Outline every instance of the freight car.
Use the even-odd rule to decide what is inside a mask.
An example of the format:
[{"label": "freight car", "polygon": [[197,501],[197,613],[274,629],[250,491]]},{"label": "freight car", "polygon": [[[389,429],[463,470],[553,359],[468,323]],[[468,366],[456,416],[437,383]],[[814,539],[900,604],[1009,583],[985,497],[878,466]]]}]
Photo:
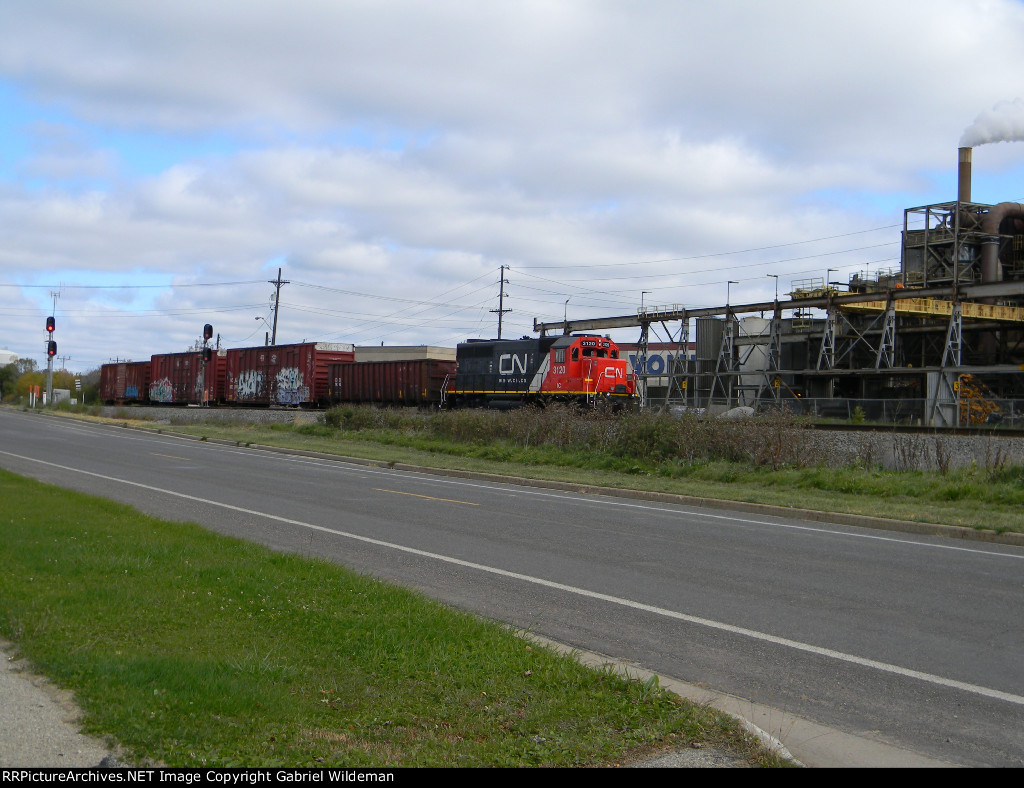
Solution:
[{"label": "freight car", "polygon": [[148,402],[151,362],[147,360],[142,362],[117,362],[101,365],[100,388],[100,398],[103,403],[112,405],[143,404]]},{"label": "freight car", "polygon": [[323,407],[329,402],[328,385],[329,368],[331,364],[354,362],[354,346],[346,343],[301,343],[290,345],[264,346],[226,350],[224,377],[224,401],[230,405]]},{"label": "freight car", "polygon": [[209,359],[204,366],[202,351],[190,351],[181,353],[159,354],[151,356],[149,392],[149,401],[154,404],[181,405],[197,404],[208,405],[215,404],[223,400],[226,350],[211,350]]},{"label": "freight car", "polygon": [[410,360],[364,361],[330,365],[329,384],[329,398],[332,403],[368,403],[384,405],[434,406],[440,405],[445,382],[455,374],[456,361],[433,359]]},{"label": "freight car", "polygon": [[583,334],[534,339],[527,337],[517,340],[470,340],[457,346],[457,373],[444,392],[444,406],[449,407],[473,406],[512,407],[526,403],[569,402],[592,405],[607,404],[617,407],[634,404],[636,400],[636,377],[628,371],[628,360],[620,358],[618,346],[609,338],[597,335]]}]

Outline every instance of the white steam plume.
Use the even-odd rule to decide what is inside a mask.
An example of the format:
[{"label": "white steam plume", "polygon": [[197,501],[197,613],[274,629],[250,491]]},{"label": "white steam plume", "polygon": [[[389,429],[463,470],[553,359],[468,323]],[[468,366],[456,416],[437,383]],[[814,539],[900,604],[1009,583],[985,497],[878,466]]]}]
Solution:
[{"label": "white steam plume", "polygon": [[960,141],[960,147],[973,147],[983,144],[1004,141],[1024,141],[1024,100],[1018,98],[1011,101],[1002,101],[993,106],[993,108],[980,114],[971,126],[965,130]]}]

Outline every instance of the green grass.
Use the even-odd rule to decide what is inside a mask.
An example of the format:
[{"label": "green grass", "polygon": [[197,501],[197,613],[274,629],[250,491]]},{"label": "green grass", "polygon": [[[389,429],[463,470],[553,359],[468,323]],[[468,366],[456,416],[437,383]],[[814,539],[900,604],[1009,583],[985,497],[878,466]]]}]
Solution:
[{"label": "green grass", "polygon": [[268,426],[208,424],[170,427],[175,431],[207,438],[290,448],[383,461],[608,487],[661,492],[701,498],[748,502],[825,512],[834,512],[1024,534],[1024,467],[1003,464],[938,471],[894,471],[873,467],[830,467],[809,454],[798,424],[762,424],[759,429],[710,424],[704,436],[698,423],[683,426],[689,433],[666,440],[664,428],[652,417],[638,417],[627,440],[617,441],[616,424],[600,418],[591,433],[558,414],[455,414],[449,422],[422,414],[346,407],[349,418],[334,419],[339,426],[277,424]]},{"label": "green grass", "polygon": [[726,716],[684,701],[650,683],[631,682],[610,671],[593,670],[496,625],[325,562],[284,554],[214,534],[194,525],[160,521],[120,504],[56,488],[0,471],[0,631],[38,671],[75,693],[86,733],[110,737],[122,747],[129,762],[185,766],[565,766],[610,764],[664,747],[700,744],[730,749],[772,765]]}]

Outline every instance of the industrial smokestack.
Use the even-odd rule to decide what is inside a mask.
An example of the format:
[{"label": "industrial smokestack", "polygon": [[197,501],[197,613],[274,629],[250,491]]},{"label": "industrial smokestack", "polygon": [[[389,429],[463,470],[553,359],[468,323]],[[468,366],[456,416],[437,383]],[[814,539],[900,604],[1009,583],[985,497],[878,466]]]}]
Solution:
[{"label": "industrial smokestack", "polygon": [[959,155],[958,174],[958,201],[962,203],[971,203],[972,157],[972,147],[960,147],[958,150]]}]

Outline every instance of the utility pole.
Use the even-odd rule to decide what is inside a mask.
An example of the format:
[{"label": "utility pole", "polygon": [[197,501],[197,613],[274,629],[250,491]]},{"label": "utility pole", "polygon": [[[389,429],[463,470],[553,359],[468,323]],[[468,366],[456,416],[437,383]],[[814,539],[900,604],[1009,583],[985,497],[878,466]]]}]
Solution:
[{"label": "utility pole", "polygon": [[513,310],[505,309],[503,303],[505,294],[504,290],[504,286],[509,281],[503,276],[507,266],[502,265],[500,269],[500,279],[499,308],[496,310],[488,310],[492,313],[498,313],[498,333],[497,337],[500,341],[502,337],[502,329],[503,315]]},{"label": "utility pole", "polygon": [[276,280],[268,280],[270,284],[275,285],[274,305],[273,307],[274,315],[272,331],[271,345],[276,345],[276,336],[278,319],[280,296],[280,290],[283,285],[290,283],[289,281],[281,279],[282,269],[279,267],[278,275]]}]

